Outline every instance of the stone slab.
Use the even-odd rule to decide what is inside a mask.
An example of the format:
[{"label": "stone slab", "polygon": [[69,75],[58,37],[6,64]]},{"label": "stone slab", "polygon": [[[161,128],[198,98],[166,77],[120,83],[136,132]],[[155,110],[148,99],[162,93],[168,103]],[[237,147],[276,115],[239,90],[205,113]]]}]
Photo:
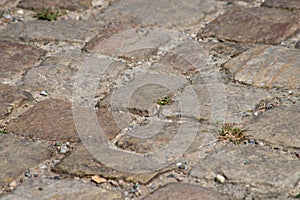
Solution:
[{"label": "stone slab", "polygon": [[157,171],[144,173],[132,173],[124,171],[119,171],[115,169],[106,166],[97,161],[89,152],[84,145],[80,143],[76,146],[74,151],[70,155],[66,157],[58,164],[54,167],[53,171],[59,173],[63,173],[81,177],[96,175],[101,175],[102,177],[114,179],[124,179],[130,181],[137,181],[144,184],[147,183],[161,172]]},{"label": "stone slab", "polygon": [[40,1],[32,0],[22,0],[18,3],[17,7],[25,9],[36,10],[42,10],[50,8],[60,9],[64,9],[73,11],[86,9],[90,8],[92,4],[92,0],[55,0],[57,1],[49,0],[44,0]]},{"label": "stone slab", "polygon": [[[194,93],[190,94],[183,93],[177,96],[175,100],[181,102],[185,102],[185,99],[196,98],[196,99],[192,105],[187,104],[186,106],[190,109],[183,113],[178,105],[173,104],[168,107],[163,107],[162,110],[161,115],[167,118],[174,116],[181,115],[191,117],[196,117],[203,120],[213,122],[218,122],[238,123],[242,123],[245,116],[252,115],[252,113],[255,109],[256,104],[261,100],[266,99],[269,95],[267,91],[257,90],[234,84],[226,84],[221,81],[219,83],[218,78],[210,77],[203,78],[201,75],[193,77],[194,86],[192,86]],[[194,111],[197,109],[198,114]]]},{"label": "stone slab", "polygon": [[4,29],[0,33],[1,38],[8,38],[18,40],[34,42],[37,41],[55,41],[78,42],[84,42],[96,35],[102,28],[106,24],[100,21],[84,20],[69,20],[47,21],[40,20],[36,21],[30,21],[26,22],[14,23],[9,25]]},{"label": "stone slab", "polygon": [[2,197],[1,200],[23,200],[38,199],[61,200],[68,199],[85,200],[96,199],[107,200],[111,200],[122,199],[122,195],[116,191],[97,187],[91,184],[73,180],[61,180],[39,179],[31,179],[23,183],[12,193]]},{"label": "stone slab", "polygon": [[287,153],[283,153],[279,151],[272,150],[264,147],[246,146],[225,146],[227,147],[220,148],[216,150],[199,163],[191,170],[190,175],[196,177],[214,181],[218,174],[226,178],[224,183],[248,185],[250,191],[258,194],[281,195],[287,194],[294,189],[295,184],[299,181],[300,170],[299,168],[300,160],[291,156]]},{"label": "stone slab", "polygon": [[204,18],[207,13],[213,13],[217,11],[217,8],[221,8],[221,6],[225,4],[221,2],[205,0],[201,1],[189,0],[181,2],[174,0],[169,1],[159,0],[151,2],[146,0],[129,0],[125,1],[117,1],[113,4],[102,14],[98,17],[105,19],[107,21],[125,21],[144,26],[156,26],[168,28],[174,27],[178,27],[181,29],[201,22]]},{"label": "stone slab", "polygon": [[272,9],[264,7],[255,7],[249,8],[235,7],[228,10],[222,15],[214,20],[209,24],[205,27],[203,31],[199,33],[199,36],[204,37],[209,37],[213,36],[231,41],[253,43],[257,43],[278,44],[296,32],[299,28],[300,18],[299,19],[300,13],[298,12],[291,12],[284,10],[280,10]]},{"label": "stone slab", "polygon": [[0,120],[5,118],[6,117],[14,111],[14,109],[21,107],[29,103],[29,102],[33,101],[33,98],[31,94],[30,93],[20,89],[20,88],[13,86],[6,85],[2,84],[0,84]]},{"label": "stone slab", "polygon": [[12,181],[20,176],[26,170],[48,159],[52,156],[51,150],[48,146],[48,144],[37,142],[30,141],[19,139],[7,134],[0,134],[0,176],[0,185],[8,184]]},{"label": "stone slab", "polygon": [[291,49],[283,47],[275,46],[261,46],[254,48],[250,49],[239,56],[233,59],[227,63],[224,67],[229,70],[230,73],[233,74],[233,79],[239,82],[257,87],[268,88],[280,88],[293,89],[299,88],[300,84],[300,70],[299,66],[300,60],[299,55],[300,51],[297,49]]},{"label": "stone slab", "polygon": [[117,26],[111,27],[104,31],[87,43],[84,49],[89,52],[108,55],[114,57],[119,57],[126,58],[131,60],[142,59],[146,59],[150,56],[157,52],[159,47],[165,45],[171,41],[174,37],[170,31],[166,31],[161,29],[138,29],[132,28],[127,25],[119,25]]},{"label": "stone slab", "polygon": [[[52,141],[59,140],[76,142],[80,140],[74,122],[72,110],[72,105],[70,102],[61,100],[53,99],[49,99],[37,103],[35,106],[28,110],[17,118],[9,122],[6,128],[7,131],[17,135],[19,135],[31,138],[37,138]],[[106,109],[100,109],[95,111],[98,121],[106,136],[110,139],[114,138],[121,130],[114,121],[114,116]]]},{"label": "stone slab", "polygon": [[31,138],[36,138],[53,141],[57,140],[76,141],[80,141],[74,124],[71,107],[71,103],[65,101],[53,99],[49,99],[37,103],[31,108],[17,118],[13,120],[7,125],[6,130],[16,135],[19,135]]},{"label": "stone slab", "polygon": [[17,74],[19,74],[23,73],[28,69],[34,65],[42,56],[46,54],[46,51],[27,45],[15,42],[1,40],[0,43],[0,55],[1,53],[0,61],[1,65],[0,66],[0,81],[6,80],[11,78]]},{"label": "stone slab", "polygon": [[[82,63],[88,58],[84,55],[80,54],[66,54],[68,53],[59,55],[47,57],[40,65],[33,68],[28,71],[24,76],[20,84],[29,90],[39,95],[41,91],[47,91],[49,97],[60,99],[67,99],[71,101],[74,90],[74,85],[76,81],[79,74],[79,70],[83,67],[88,67]],[[106,70],[99,79],[100,83],[95,94],[99,96],[108,94],[115,83],[116,80],[125,68],[125,64],[118,62],[114,62],[108,66],[107,66]]]},{"label": "stone slab", "polygon": [[192,199],[214,200],[217,199],[224,200],[235,199],[233,198],[208,188],[204,188],[196,185],[184,183],[171,183],[166,185],[165,185],[147,195],[146,197],[142,198],[142,200],[156,200],[158,199],[163,200],[167,200],[171,199],[173,200]]},{"label": "stone slab", "polygon": [[286,147],[290,147],[299,148],[300,146],[300,127],[299,123],[300,115],[300,105],[292,105],[290,106],[282,106],[269,110],[265,112],[261,115],[253,119],[244,129],[250,130],[249,133],[256,139],[266,141],[275,145],[282,145]]},{"label": "stone slab", "polygon": [[290,10],[296,9],[300,9],[300,2],[297,0],[291,0],[287,1],[283,0],[267,0],[263,2],[262,6],[264,6],[274,8],[279,8],[292,9]]},{"label": "stone slab", "polygon": [[205,73],[210,72],[216,70],[216,68],[209,54],[208,50],[203,47],[205,47],[203,43],[199,43],[195,41],[190,40],[182,42],[175,48],[171,50],[156,63],[150,68],[155,71],[160,73],[171,74],[188,77],[190,77],[201,72],[201,73]]}]

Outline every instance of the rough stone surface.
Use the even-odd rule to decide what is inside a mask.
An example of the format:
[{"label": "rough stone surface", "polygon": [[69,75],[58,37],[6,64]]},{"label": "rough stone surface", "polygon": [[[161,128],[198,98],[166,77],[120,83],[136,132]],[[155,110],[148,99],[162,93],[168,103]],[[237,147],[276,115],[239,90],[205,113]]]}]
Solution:
[{"label": "rough stone surface", "polygon": [[58,1],[46,0],[39,1],[31,0],[22,0],[18,3],[17,7],[24,8],[24,9],[41,10],[51,8],[61,9],[65,9],[73,11],[78,10],[90,8],[92,0],[62,0]]},{"label": "rough stone surface", "polygon": [[281,0],[268,0],[264,1],[262,5],[268,7],[282,8],[291,9],[300,9],[300,2],[297,0],[291,0],[287,1]]},{"label": "rough stone surface", "polygon": [[186,184],[171,183],[164,186],[156,190],[142,199],[143,200],[155,200],[159,199],[164,200],[173,199],[171,200],[192,199],[198,199],[213,200],[218,199],[222,200],[233,199],[228,196],[221,193],[215,191],[211,189],[200,187],[196,185],[188,184],[184,183]]},{"label": "rough stone surface", "polygon": [[13,112],[15,108],[21,107],[32,101],[33,101],[33,99],[32,95],[28,92],[22,90],[14,86],[4,85],[0,84],[0,119],[3,119]]},{"label": "rough stone surface", "polygon": [[243,42],[258,43],[277,44],[289,37],[299,29],[299,12],[294,13],[283,10],[275,10],[263,7],[256,7],[252,8],[234,8],[229,10],[225,13],[216,19],[211,22],[202,32],[198,35],[202,37],[213,36],[232,41]]},{"label": "rough stone surface", "polygon": [[[33,68],[28,71],[23,78],[21,84],[22,85],[29,90],[38,94],[42,91],[47,91],[49,96],[53,98],[63,99],[67,99],[71,100],[74,90],[74,86],[76,79],[78,76],[78,72],[83,66],[86,67],[83,63],[85,59],[88,59],[83,55],[79,54],[61,54],[63,55],[47,57],[40,65]],[[125,68],[125,64],[119,62],[115,62],[109,65],[104,73],[103,77],[99,78],[100,83],[95,95],[108,94],[118,76]]]},{"label": "rough stone surface", "polygon": [[[79,137],[74,122],[72,110],[72,104],[66,101],[54,99],[49,99],[37,103],[34,107],[30,109],[21,115],[16,119],[11,121],[6,128],[7,131],[17,135],[21,135],[26,137],[43,139],[48,140],[58,140],[75,141],[79,141]],[[98,121],[106,136],[110,139],[114,138],[120,131],[120,130],[114,121],[114,117],[111,112],[108,112],[107,109],[100,109],[95,111]]]},{"label": "rough stone surface", "polygon": [[60,20],[56,21],[30,21],[21,23],[11,24],[5,29],[0,32],[0,36],[3,38],[10,38],[18,40],[35,42],[33,41],[56,41],[79,42],[84,42],[98,33],[98,31],[102,29],[105,24],[102,22],[97,22],[90,20]]},{"label": "rough stone surface", "polygon": [[131,173],[118,171],[102,164],[95,159],[82,144],[78,144],[73,152],[67,157],[62,160],[59,164],[55,166],[54,171],[60,173],[64,173],[72,175],[81,177],[95,175],[101,175],[102,177],[115,179],[118,178],[125,179],[131,181],[137,181],[141,183],[146,184],[159,173],[158,171],[154,172],[144,173]]},{"label": "rough stone surface", "polygon": [[0,185],[8,184],[22,174],[25,170],[38,164],[45,160],[49,159],[52,153],[48,148],[48,144],[18,139],[14,137],[7,134],[0,134],[0,176]]},{"label": "rough stone surface", "polygon": [[225,66],[233,75],[233,79],[240,82],[257,87],[270,88],[276,87],[277,88],[285,88],[290,89],[295,88],[299,88],[300,84],[300,72],[299,65],[300,61],[299,56],[300,51],[296,49],[290,49],[282,47],[266,46],[260,46],[249,50],[237,57],[228,62]]},{"label": "rough stone surface", "polygon": [[19,43],[15,42],[5,41],[1,40],[3,41],[0,41],[0,55],[1,53],[0,61],[1,65],[0,66],[0,80],[1,82],[6,79],[12,78],[15,75],[24,72],[38,61],[46,52],[43,50],[34,47]]},{"label": "rough stone surface", "polygon": [[27,181],[20,186],[11,194],[2,197],[1,200],[19,200],[40,199],[59,200],[70,199],[87,200],[91,199],[112,200],[122,199],[122,195],[115,191],[94,186],[88,183],[84,183],[79,181],[69,180],[61,180],[39,179],[33,179]]},{"label": "rough stone surface", "polygon": [[13,134],[20,135],[27,137],[34,138],[38,138],[48,140],[58,140],[77,141],[79,140],[75,126],[73,120],[71,107],[71,103],[59,100],[49,99],[38,103],[32,108],[27,111],[18,117],[17,119],[13,120],[8,124],[7,129],[8,132],[13,132]]},{"label": "rough stone surface", "polygon": [[151,69],[157,72],[171,74],[188,76],[189,77],[194,75],[200,72],[207,72],[212,71],[216,68],[213,64],[210,58],[209,53],[204,47],[204,45],[194,41],[187,41],[181,43],[175,48],[170,51],[158,62],[153,65]]},{"label": "rough stone surface", "polygon": [[155,1],[151,2],[144,0],[130,0],[126,1],[117,1],[107,9],[101,17],[108,21],[129,21],[143,26],[147,26],[151,25],[170,28],[171,27],[187,27],[193,25],[197,23],[203,19],[207,13],[211,13],[216,12],[216,8],[219,7],[224,4],[220,2],[209,1],[207,0],[201,1],[189,0],[184,2],[180,2],[173,0],[168,1],[160,0]]},{"label": "rough stone surface", "polygon": [[[197,99],[196,103],[190,106],[190,111],[182,113],[179,106],[175,104],[164,108],[167,111],[162,111],[162,115],[166,117],[176,116],[179,114],[185,115],[191,117],[197,117],[203,120],[207,120],[212,122],[221,121],[235,123],[241,123],[244,117],[252,114],[255,109],[256,104],[261,100],[269,96],[267,92],[248,88],[234,84],[212,83],[206,82],[201,76],[193,78],[195,84],[193,87],[193,91],[195,91],[195,96]],[[177,97],[180,102],[184,102],[184,97],[185,99],[187,94],[183,93]],[[198,109],[200,115],[196,116],[195,115],[194,109]],[[214,80],[213,77],[208,80]]]},{"label": "rough stone surface", "polygon": [[299,167],[300,161],[296,158],[292,158],[289,154],[285,154],[271,150],[267,148],[251,146],[239,146],[233,147],[230,146],[221,148],[212,153],[194,167],[190,173],[193,176],[210,180],[214,180],[219,173],[226,178],[225,182],[237,184],[250,184],[249,191],[256,193],[266,193],[270,195],[273,194],[287,194],[294,189],[295,184],[299,181],[300,172]]},{"label": "rough stone surface", "polygon": [[251,130],[251,135],[257,139],[266,141],[276,145],[282,145],[288,147],[292,147],[299,148],[300,144],[300,127],[299,123],[300,115],[300,105],[292,105],[290,106],[283,106],[264,112],[263,114],[252,120],[246,128],[247,130]]},{"label": "rough stone surface", "polygon": [[[112,27],[102,32],[96,37],[89,42],[87,44],[84,48],[86,51],[94,53],[103,54],[115,57],[122,57],[130,59],[144,59],[148,57],[157,52],[158,47],[162,46],[169,42],[172,38],[171,32],[166,31],[157,29],[141,29],[141,30],[128,27],[124,25],[120,25],[120,27]],[[124,38],[128,38],[125,41]]]}]

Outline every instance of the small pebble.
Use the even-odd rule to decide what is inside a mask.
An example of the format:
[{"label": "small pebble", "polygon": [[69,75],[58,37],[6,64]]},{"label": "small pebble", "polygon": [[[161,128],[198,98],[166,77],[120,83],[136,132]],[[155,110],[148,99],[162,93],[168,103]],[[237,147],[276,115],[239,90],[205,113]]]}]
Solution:
[{"label": "small pebble", "polygon": [[54,176],[53,179],[56,180],[60,180],[60,177],[58,176]]},{"label": "small pebble", "polygon": [[34,173],[34,177],[38,177],[40,175],[38,173]]},{"label": "small pebble", "polygon": [[20,9],[15,12],[18,14],[23,15],[24,13],[25,12],[21,9]]},{"label": "small pebble", "polygon": [[9,14],[3,14],[2,17],[6,19],[13,19],[13,17]]},{"label": "small pebble", "polygon": [[253,139],[249,139],[249,143],[251,144],[255,144],[255,140]]},{"label": "small pebble", "polygon": [[55,146],[61,146],[62,145],[61,142],[55,142]]},{"label": "small pebble", "polygon": [[48,96],[48,92],[44,90],[45,91],[43,91],[39,94],[42,96]]},{"label": "small pebble", "polygon": [[25,173],[25,177],[31,178],[32,176],[31,172],[29,171],[31,170],[27,170]]},{"label": "small pebble", "polygon": [[257,116],[258,114],[258,112],[254,112],[254,116]]},{"label": "small pebble", "polygon": [[67,146],[63,145],[62,147],[61,145],[60,154],[64,154],[68,152],[68,150]]},{"label": "small pebble", "polygon": [[17,186],[17,182],[16,181],[12,181],[11,184],[10,182],[8,186],[14,188]]},{"label": "small pebble", "polygon": [[289,91],[288,94],[291,95],[294,93],[291,91]]},{"label": "small pebble", "polygon": [[99,184],[106,182],[106,179],[103,178],[97,175],[95,175],[91,177],[91,181],[96,183]]},{"label": "small pebble", "polygon": [[225,177],[219,174],[216,176],[216,180],[220,183],[224,183],[225,181]]}]

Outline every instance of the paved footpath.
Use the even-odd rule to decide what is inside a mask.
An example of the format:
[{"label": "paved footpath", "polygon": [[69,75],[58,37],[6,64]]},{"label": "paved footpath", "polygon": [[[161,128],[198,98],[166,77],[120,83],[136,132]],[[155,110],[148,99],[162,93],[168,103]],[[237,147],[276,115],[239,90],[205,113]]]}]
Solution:
[{"label": "paved footpath", "polygon": [[130,199],[156,200],[163,199],[274,199],[283,200],[300,198],[300,0],[294,0],[135,0],[42,0],[0,0],[0,200],[49,199],[101,199],[105,200]]}]

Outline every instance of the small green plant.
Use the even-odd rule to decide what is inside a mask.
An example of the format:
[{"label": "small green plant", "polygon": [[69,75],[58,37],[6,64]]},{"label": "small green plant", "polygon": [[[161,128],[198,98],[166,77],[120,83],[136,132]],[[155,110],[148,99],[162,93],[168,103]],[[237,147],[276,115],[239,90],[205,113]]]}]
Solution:
[{"label": "small green plant", "polygon": [[8,133],[4,130],[0,130],[0,134],[5,134]]},{"label": "small green plant", "polygon": [[57,19],[59,16],[59,10],[54,11],[49,9],[46,9],[42,11],[37,13],[37,16],[38,20],[49,20],[47,21],[57,20]]},{"label": "small green plant", "polygon": [[224,140],[228,140],[233,143],[236,144],[240,144],[244,141],[248,140],[249,139],[247,135],[245,135],[246,130],[244,130],[240,128],[233,126],[236,124],[229,123],[225,123],[222,128],[223,129],[219,130],[219,140],[224,141]]},{"label": "small green plant", "polygon": [[157,103],[158,104],[163,106],[171,104],[173,101],[170,96],[165,96],[167,97],[163,97],[158,100]]},{"label": "small green plant", "polygon": [[299,199],[300,199],[300,191],[298,194],[294,196],[294,198]]}]

